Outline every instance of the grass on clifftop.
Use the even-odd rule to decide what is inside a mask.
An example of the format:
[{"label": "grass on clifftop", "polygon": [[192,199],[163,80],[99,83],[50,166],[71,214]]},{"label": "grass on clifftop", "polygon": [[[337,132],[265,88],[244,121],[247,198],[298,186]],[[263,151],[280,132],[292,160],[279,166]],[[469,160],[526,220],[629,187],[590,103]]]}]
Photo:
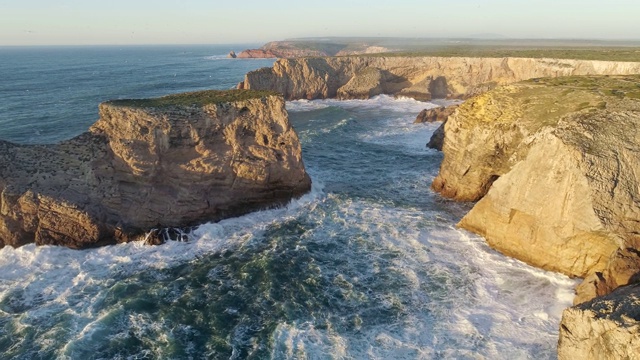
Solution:
[{"label": "grass on clifftop", "polygon": [[499,58],[507,57],[530,58],[545,58],[564,59],[587,60],[615,61],[634,62],[640,62],[640,48],[634,47],[606,48],[573,49],[553,48],[513,49],[505,48],[464,46],[462,47],[451,47],[420,50],[360,55],[361,56],[384,57],[421,57],[425,56],[442,57],[476,57]]},{"label": "grass on clifftop", "polygon": [[141,99],[124,99],[107,101],[106,104],[117,106],[144,108],[163,108],[177,106],[185,107],[192,106],[202,106],[208,104],[216,104],[233,102],[266,97],[266,96],[279,95],[278,93],[270,91],[246,90],[205,90],[207,91],[189,92],[169,95],[157,98]]},{"label": "grass on clifftop", "polygon": [[612,96],[620,98],[640,99],[640,75],[624,75],[622,76],[576,76],[549,78],[533,79],[522,82],[524,83],[535,84],[572,89],[588,90],[593,91],[605,96]]}]

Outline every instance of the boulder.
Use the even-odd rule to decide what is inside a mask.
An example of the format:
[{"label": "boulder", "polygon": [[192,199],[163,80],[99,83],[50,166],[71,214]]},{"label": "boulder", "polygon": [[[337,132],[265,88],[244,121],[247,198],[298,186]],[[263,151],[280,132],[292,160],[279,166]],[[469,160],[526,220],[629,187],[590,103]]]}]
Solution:
[{"label": "boulder", "polygon": [[[209,91],[180,94],[155,99],[110,101],[99,105],[100,119],[86,132],[73,139],[53,145],[20,145],[0,141],[0,246],[18,246],[28,243],[59,245],[81,248],[141,239],[152,229],[175,228],[180,229],[286,203],[293,197],[299,196],[310,189],[310,179],[304,169],[298,137],[289,123],[282,96],[270,92],[242,91]],[[173,233],[185,234],[187,229]]]},{"label": "boulder", "polygon": [[603,360],[640,359],[640,283],[619,288],[610,294],[570,308],[565,310],[562,317],[558,346],[558,360],[582,359],[587,360]]}]

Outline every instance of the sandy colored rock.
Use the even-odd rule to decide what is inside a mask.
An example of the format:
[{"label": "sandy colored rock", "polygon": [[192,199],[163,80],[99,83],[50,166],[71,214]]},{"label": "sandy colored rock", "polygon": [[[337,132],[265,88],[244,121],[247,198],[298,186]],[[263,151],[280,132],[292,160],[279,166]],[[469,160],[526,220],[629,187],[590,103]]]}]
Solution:
[{"label": "sandy colored rock", "polygon": [[283,203],[310,190],[310,180],[303,166],[298,138],[288,121],[282,97],[273,93],[244,91],[231,92],[208,91],[144,100],[121,100],[104,103],[99,106],[100,118],[86,133],[56,145],[23,146],[0,141],[0,245],[20,246],[27,243],[64,245],[79,248],[138,239],[152,228],[167,227],[186,227],[237,215]]},{"label": "sandy colored rock", "polygon": [[[287,100],[298,99],[336,98],[339,90],[353,79],[357,79],[365,68],[375,68],[387,74],[387,81],[380,84],[387,94],[412,97],[422,100],[434,98],[466,98],[483,93],[497,86],[534,78],[579,75],[601,75],[634,74],[640,73],[640,63],[580,60],[539,59],[517,58],[464,58],[385,56],[347,56],[339,57],[279,59],[272,68],[265,68],[250,72],[246,75],[242,85],[243,89],[270,90],[282,93]],[[355,98],[360,98],[362,92],[354,92]],[[344,92],[343,99],[348,93]]]},{"label": "sandy colored rock", "polygon": [[431,186],[444,195],[458,200],[479,201],[461,221],[460,226],[484,236],[492,247],[535,266],[588,279],[578,289],[578,299],[582,301],[605,294],[622,285],[628,284],[640,270],[639,244],[640,224],[640,144],[640,76],[624,77],[570,77],[527,82],[498,88],[464,103],[445,125],[444,156],[439,175]]},{"label": "sandy colored rock", "polygon": [[560,336],[558,346],[558,360],[582,359],[587,360],[640,359],[640,284],[636,284],[619,288],[610,294],[570,308],[564,311],[560,327]]}]

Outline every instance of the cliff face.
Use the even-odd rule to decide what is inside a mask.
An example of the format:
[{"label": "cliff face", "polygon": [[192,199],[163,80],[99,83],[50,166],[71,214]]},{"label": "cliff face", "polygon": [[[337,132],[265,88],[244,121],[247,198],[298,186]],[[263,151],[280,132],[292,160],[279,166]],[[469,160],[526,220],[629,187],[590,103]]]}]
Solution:
[{"label": "cliff face", "polygon": [[271,93],[246,91],[230,92],[209,91],[175,95],[157,99],[112,101],[100,105],[100,118],[87,133],[56,145],[24,146],[0,141],[0,245],[18,246],[28,243],[64,245],[77,248],[134,240],[154,227],[184,227],[237,215],[284,202],[309,190],[310,180],[304,169],[298,138],[288,121],[282,97]]},{"label": "cliff face", "polygon": [[413,97],[420,100],[427,100],[433,98],[467,98],[484,92],[497,86],[534,78],[576,75],[619,75],[640,73],[640,63],[611,62],[603,61],[513,58],[459,58],[383,56],[350,56],[346,57],[320,58],[279,59],[272,68],[265,68],[249,72],[239,87],[243,89],[270,90],[282,93],[286,99],[351,98],[364,98],[381,93]]},{"label": "cliff face", "polygon": [[499,88],[477,97],[461,105],[445,124],[444,157],[439,174],[431,187],[445,196],[459,200],[479,201],[460,223],[461,227],[483,235],[491,246],[504,253],[539,267],[587,279],[578,289],[577,301],[584,301],[629,283],[640,270],[640,220],[640,134],[637,129],[640,124],[640,76],[611,78],[605,77],[573,77],[532,81]]}]

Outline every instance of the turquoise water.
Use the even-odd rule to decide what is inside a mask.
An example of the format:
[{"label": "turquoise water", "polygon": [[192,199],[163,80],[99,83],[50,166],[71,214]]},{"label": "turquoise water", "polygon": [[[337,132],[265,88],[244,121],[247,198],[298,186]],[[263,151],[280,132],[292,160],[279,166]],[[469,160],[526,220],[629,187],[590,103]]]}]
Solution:
[{"label": "turquoise water", "polygon": [[[428,190],[443,155],[424,146],[437,124],[411,124],[418,111],[433,104],[381,96],[367,101],[295,101],[287,103],[291,121],[300,136],[305,164],[313,180],[313,191],[283,208],[259,212],[199,227],[192,241],[152,247],[134,243],[81,251],[45,246],[0,249],[0,353],[4,359],[536,359],[554,358],[561,310],[572,302],[572,279],[535,269],[491,251],[481,238],[456,229],[455,224],[470,205],[447,202]],[[0,60],[11,59],[13,70],[3,66],[1,76],[12,76],[13,85],[3,81],[0,86],[0,138],[25,143],[44,143],[72,137],[85,130],[97,117],[97,102],[112,98],[154,96],[180,91],[233,87],[249,69],[270,65],[272,60],[228,60],[223,55],[235,47],[43,49],[0,50]]]}]

